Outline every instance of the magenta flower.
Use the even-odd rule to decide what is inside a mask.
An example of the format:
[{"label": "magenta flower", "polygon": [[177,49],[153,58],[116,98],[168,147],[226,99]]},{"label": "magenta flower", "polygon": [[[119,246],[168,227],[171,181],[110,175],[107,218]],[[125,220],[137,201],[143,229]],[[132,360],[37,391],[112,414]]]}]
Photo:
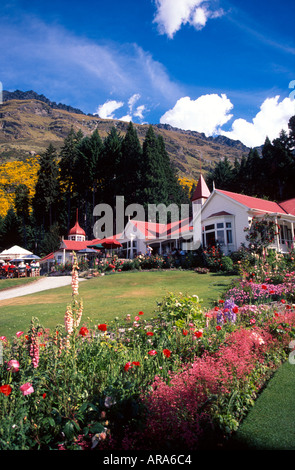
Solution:
[{"label": "magenta flower", "polygon": [[21,391],[24,396],[27,395],[28,395],[34,392],[34,391],[33,387],[31,383],[28,382],[19,387]]},{"label": "magenta flower", "polygon": [[18,372],[19,370],[20,365],[18,361],[16,360],[10,360],[7,365],[7,370],[9,370],[13,372]]},{"label": "magenta flower", "polygon": [[18,331],[16,334],[17,337],[19,337],[25,332],[21,331]]}]

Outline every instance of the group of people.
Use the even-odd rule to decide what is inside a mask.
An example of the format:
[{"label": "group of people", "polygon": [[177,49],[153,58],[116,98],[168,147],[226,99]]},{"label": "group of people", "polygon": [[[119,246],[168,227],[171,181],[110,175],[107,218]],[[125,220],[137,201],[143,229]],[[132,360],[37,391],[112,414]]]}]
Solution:
[{"label": "group of people", "polygon": [[11,278],[16,277],[26,277],[35,276],[39,275],[40,270],[40,266],[39,262],[32,261],[30,264],[28,263],[25,264],[23,260],[20,263],[16,264],[14,264],[10,262],[9,261],[0,265],[1,267],[1,277]]}]

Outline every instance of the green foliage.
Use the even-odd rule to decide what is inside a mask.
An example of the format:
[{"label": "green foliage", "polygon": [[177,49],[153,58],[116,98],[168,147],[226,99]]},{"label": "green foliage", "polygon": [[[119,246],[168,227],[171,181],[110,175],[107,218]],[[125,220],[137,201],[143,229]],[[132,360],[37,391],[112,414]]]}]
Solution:
[{"label": "green foliage", "polygon": [[294,147],[294,121],[295,115],[289,119],[289,132],[281,131],[280,136],[272,141],[267,137],[262,148],[261,155],[259,154],[257,149],[250,149],[248,156],[243,156],[240,162],[236,161],[232,165],[227,158],[215,164],[214,168],[209,173],[207,179],[209,187],[212,187],[214,182],[216,188],[246,194],[250,196],[259,197],[277,201],[282,201],[294,197],[294,184],[295,170]]}]

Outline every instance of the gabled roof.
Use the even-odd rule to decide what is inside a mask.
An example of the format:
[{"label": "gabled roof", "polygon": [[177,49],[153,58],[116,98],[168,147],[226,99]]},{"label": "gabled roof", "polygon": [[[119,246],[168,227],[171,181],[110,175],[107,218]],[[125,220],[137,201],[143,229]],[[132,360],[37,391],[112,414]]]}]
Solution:
[{"label": "gabled roof", "polygon": [[232,199],[241,204],[249,209],[252,209],[268,213],[273,213],[288,214],[287,210],[284,209],[281,204],[271,201],[265,200],[263,199],[236,193],[222,190],[215,190],[216,192],[224,195]]},{"label": "gabled roof", "polygon": [[295,198],[291,199],[281,202],[280,205],[286,212],[290,214],[295,215]]},{"label": "gabled roof", "polygon": [[150,222],[143,221],[131,220],[130,221],[143,236],[143,239],[150,240],[165,238],[179,238],[180,234],[186,233],[192,230],[191,221],[190,217],[170,223],[166,224]]},{"label": "gabled roof", "polygon": [[201,174],[196,188],[193,195],[192,200],[193,201],[203,198],[207,199],[210,196],[210,192],[208,187],[202,175],[203,174]]}]

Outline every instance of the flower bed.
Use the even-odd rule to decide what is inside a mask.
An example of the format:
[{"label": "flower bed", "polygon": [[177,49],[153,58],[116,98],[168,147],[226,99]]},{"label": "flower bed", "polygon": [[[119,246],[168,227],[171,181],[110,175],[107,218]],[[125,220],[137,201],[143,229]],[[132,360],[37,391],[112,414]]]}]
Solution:
[{"label": "flower bed", "polygon": [[110,324],[91,325],[83,317],[83,303],[80,299],[77,272],[78,266],[74,262],[72,276],[72,300],[65,310],[64,324],[57,326],[54,331],[46,331],[34,317],[30,329],[27,333],[17,332],[12,342],[0,336],[3,360],[0,369],[0,449],[84,449],[97,451],[106,449],[191,450],[210,446],[231,435],[254,402],[257,395],[272,373],[287,356],[290,341],[295,335],[295,313],[292,305],[280,301],[258,305],[239,305],[232,296],[222,300],[210,311],[204,310],[198,297],[180,294],[169,294],[160,302],[152,320],[146,320],[143,311],[128,315],[123,322],[115,318]]}]

